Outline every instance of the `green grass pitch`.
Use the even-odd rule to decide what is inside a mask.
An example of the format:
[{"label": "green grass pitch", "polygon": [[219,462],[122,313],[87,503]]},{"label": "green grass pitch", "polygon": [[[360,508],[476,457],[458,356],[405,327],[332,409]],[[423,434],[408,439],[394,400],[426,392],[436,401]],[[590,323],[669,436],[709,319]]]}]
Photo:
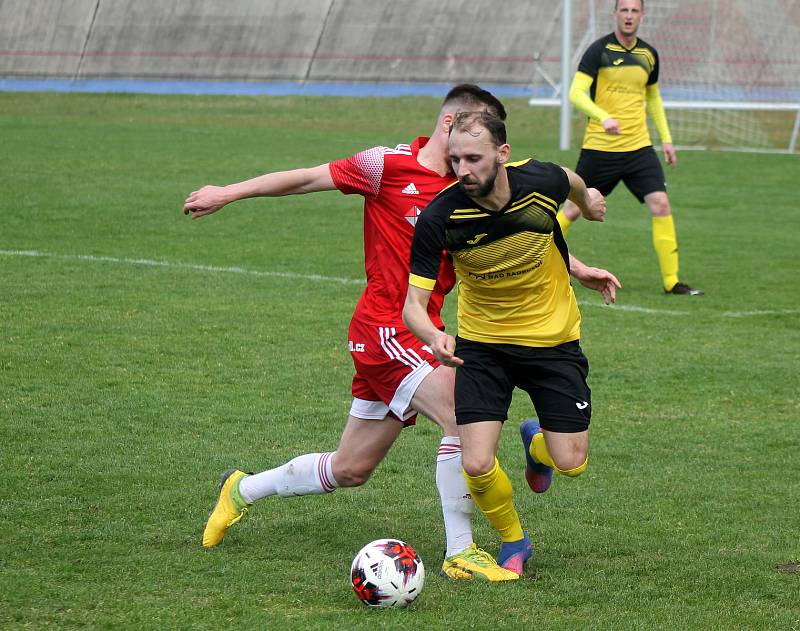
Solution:
[{"label": "green grass pitch", "polygon": [[[533,410],[524,395],[515,398],[499,452],[536,551],[525,578],[512,585],[450,584],[437,576],[444,538],[433,476],[438,431],[426,420],[406,432],[367,486],[326,496],[263,501],[214,551],[201,550],[200,536],[220,472],[232,466],[261,471],[301,453],[334,449],[348,408],[351,362],[346,349],[346,325],[362,286],[360,198],[334,193],[241,203],[194,223],[180,213],[184,196],[204,183],[229,183],[269,171],[319,164],[377,144],[393,145],[430,132],[439,102],[432,98],[368,100],[0,93],[0,462],[0,628],[241,629],[800,629],[800,574],[788,570],[800,559],[800,283],[796,156],[683,151],[668,177],[679,237],[682,277],[708,294],[699,298],[662,296],[647,214],[623,188],[611,195],[606,224],[576,223],[568,239],[579,259],[614,271],[625,285],[615,309],[602,306],[598,295],[578,287],[594,402],[590,467],[579,480],[556,479],[550,492],[536,497],[526,489],[517,427]],[[367,541],[386,536],[405,539],[419,551],[430,572],[423,594],[408,610],[373,612],[362,607],[350,590],[348,575],[352,555]],[[557,113],[510,100],[508,117],[513,159],[530,156],[574,166],[577,153],[556,150]],[[475,515],[476,541],[494,554],[500,545],[481,515]]]}]

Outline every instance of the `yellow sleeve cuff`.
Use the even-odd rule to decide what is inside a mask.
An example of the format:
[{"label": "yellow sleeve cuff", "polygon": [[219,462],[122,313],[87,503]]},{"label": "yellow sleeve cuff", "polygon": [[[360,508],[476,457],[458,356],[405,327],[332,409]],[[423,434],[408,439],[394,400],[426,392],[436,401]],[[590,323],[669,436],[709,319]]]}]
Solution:
[{"label": "yellow sleeve cuff", "polygon": [[612,116],[594,103],[587,93],[594,80],[591,76],[579,71],[575,75],[569,91],[569,100],[575,107],[588,116],[602,122]]},{"label": "yellow sleeve cuff", "polygon": [[662,143],[672,144],[672,139],[667,120],[663,103],[657,83],[647,86],[646,92],[647,109],[655,125]]},{"label": "yellow sleeve cuff", "polygon": [[416,275],[412,273],[409,276],[409,285],[410,285],[429,291],[433,291],[436,283],[436,279],[431,279]]}]

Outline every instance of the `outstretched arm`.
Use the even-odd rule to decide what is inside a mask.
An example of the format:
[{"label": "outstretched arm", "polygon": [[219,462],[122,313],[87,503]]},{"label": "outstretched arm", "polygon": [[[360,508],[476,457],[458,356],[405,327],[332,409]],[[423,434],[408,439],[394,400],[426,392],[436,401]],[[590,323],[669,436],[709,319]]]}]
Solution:
[{"label": "outstretched arm", "polygon": [[570,273],[586,287],[600,292],[603,297],[606,304],[610,304],[616,302],[616,290],[622,288],[621,284],[613,274],[604,269],[596,268],[587,266],[571,254],[569,255],[570,265]]},{"label": "outstretched arm", "polygon": [[427,311],[427,307],[432,291],[409,284],[407,295],[403,310],[403,320],[410,331],[421,341],[429,346],[436,359],[444,365],[453,367],[462,365],[464,361],[454,356],[455,346],[455,338],[436,327],[431,320]]},{"label": "outstretched arm", "polygon": [[606,202],[603,196],[597,189],[591,188],[587,188],[582,178],[570,169],[562,166],[562,168],[567,175],[570,186],[570,191],[568,195],[568,199],[579,207],[582,214],[586,219],[596,221],[604,221],[604,216],[606,212]]},{"label": "outstretched arm", "polygon": [[243,199],[255,197],[272,197],[302,194],[336,189],[327,163],[319,166],[265,174],[252,179],[225,186],[217,186],[207,185],[189,195],[184,203],[183,212],[195,219],[216,212],[229,203]]}]

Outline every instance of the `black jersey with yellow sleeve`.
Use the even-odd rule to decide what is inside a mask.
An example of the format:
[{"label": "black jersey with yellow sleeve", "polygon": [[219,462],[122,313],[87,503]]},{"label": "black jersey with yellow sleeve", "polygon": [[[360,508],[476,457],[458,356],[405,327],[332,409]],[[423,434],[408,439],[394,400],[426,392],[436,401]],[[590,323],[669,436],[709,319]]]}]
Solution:
[{"label": "black jersey with yellow sleeve", "polygon": [[431,289],[435,283],[443,249],[451,256],[458,279],[458,336],[472,341],[539,347],[549,347],[579,339],[580,315],[569,278],[567,249],[556,220],[556,211],[571,189],[566,173],[558,165],[531,160],[506,165],[511,193],[510,202],[498,211],[481,208],[456,183],[443,191],[423,210],[416,224],[412,246],[410,284],[425,289]]},{"label": "black jersey with yellow sleeve", "polygon": [[639,38],[631,49],[625,48],[613,32],[591,44],[584,54],[579,64],[578,71],[592,78],[590,98],[620,124],[620,135],[612,135],[605,132],[600,121],[589,119],[584,137],[583,148],[605,151],[633,151],[652,144],[646,122],[646,96],[647,86],[658,83],[659,61],[657,50]]}]

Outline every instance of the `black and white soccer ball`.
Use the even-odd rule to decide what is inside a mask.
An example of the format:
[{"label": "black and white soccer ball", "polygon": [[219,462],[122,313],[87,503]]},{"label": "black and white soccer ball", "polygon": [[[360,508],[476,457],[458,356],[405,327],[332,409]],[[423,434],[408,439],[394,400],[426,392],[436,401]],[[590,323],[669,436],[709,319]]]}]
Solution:
[{"label": "black and white soccer ball", "polygon": [[422,560],[412,547],[398,539],[380,539],[371,542],[363,547],[354,558],[351,568],[351,579],[354,590],[359,599],[367,606],[373,608],[405,607],[418,596],[424,586],[425,570]]}]

